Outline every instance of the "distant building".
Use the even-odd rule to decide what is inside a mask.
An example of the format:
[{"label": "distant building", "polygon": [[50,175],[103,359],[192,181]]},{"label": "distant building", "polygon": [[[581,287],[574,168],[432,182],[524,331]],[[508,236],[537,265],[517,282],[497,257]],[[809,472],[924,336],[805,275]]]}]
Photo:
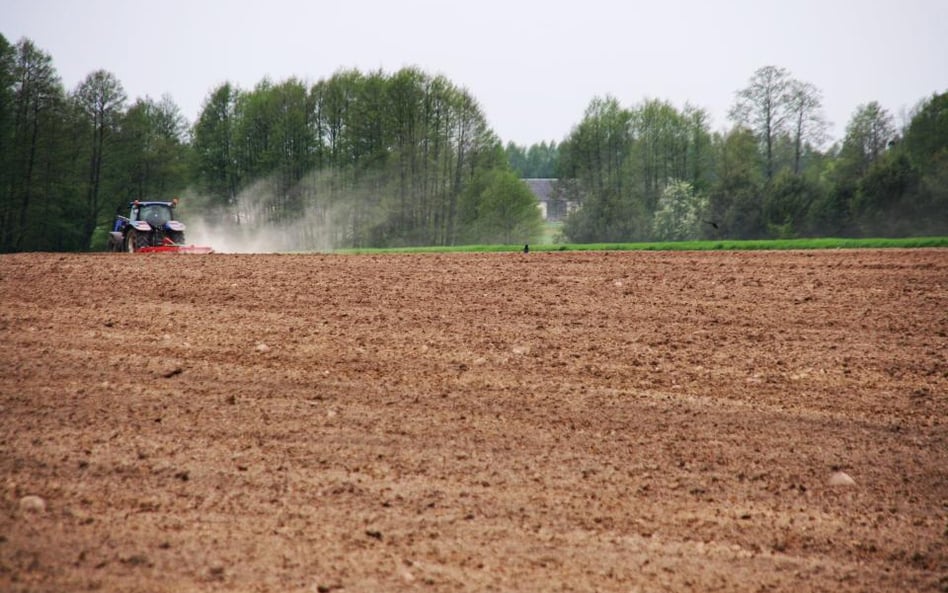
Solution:
[{"label": "distant building", "polygon": [[538,201],[538,206],[544,220],[554,222],[562,220],[571,210],[567,201],[557,197],[556,190],[557,179],[553,178],[528,178],[523,180],[535,195]]}]

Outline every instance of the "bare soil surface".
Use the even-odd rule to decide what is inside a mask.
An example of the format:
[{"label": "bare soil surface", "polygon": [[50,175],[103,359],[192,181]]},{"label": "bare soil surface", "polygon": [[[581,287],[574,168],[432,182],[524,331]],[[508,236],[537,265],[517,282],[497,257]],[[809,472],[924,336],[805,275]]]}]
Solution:
[{"label": "bare soil surface", "polygon": [[0,591],[306,591],[946,591],[948,581],[948,249],[741,253],[546,253],[394,255],[241,255],[21,254],[0,258]]}]

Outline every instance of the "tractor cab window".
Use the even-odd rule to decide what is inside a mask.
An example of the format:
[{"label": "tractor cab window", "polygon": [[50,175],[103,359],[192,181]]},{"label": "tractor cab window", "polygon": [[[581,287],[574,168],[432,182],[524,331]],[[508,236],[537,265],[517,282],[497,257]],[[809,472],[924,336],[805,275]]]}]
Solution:
[{"label": "tractor cab window", "polygon": [[144,220],[154,227],[158,227],[163,225],[172,219],[171,210],[167,205],[161,204],[147,204],[139,207],[137,214],[133,211],[133,220]]}]

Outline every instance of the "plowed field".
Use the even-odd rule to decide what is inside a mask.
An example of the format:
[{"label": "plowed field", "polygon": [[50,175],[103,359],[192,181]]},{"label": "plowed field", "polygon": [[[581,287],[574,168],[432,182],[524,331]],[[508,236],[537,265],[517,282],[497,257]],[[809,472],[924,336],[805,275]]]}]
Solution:
[{"label": "plowed field", "polygon": [[946,591],[948,579],[948,249],[743,253],[545,253],[392,255],[227,255],[189,256],[22,254],[0,258],[0,591],[312,591]]}]

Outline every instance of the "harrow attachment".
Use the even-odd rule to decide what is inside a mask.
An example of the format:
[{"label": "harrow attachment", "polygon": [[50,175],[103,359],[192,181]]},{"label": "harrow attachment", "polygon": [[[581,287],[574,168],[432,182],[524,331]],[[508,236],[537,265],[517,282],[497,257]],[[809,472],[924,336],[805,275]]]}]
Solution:
[{"label": "harrow attachment", "polygon": [[137,249],[136,252],[141,253],[166,253],[189,254],[207,254],[214,253],[213,249],[209,246],[181,245],[175,243],[170,239],[166,237],[161,246],[147,246]]}]

